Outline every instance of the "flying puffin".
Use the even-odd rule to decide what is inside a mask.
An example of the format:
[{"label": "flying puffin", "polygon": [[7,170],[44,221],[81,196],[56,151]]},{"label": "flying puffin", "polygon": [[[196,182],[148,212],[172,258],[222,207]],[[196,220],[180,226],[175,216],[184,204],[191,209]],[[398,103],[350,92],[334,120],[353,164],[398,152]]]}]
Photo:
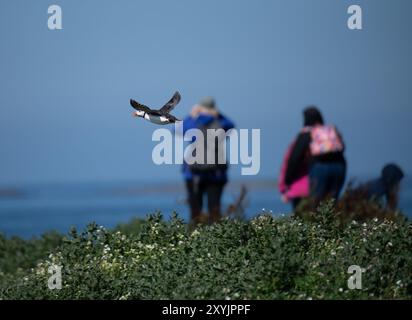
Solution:
[{"label": "flying puffin", "polygon": [[174,107],[181,101],[181,95],[176,91],[173,96],[163,107],[158,110],[152,109],[132,99],[130,99],[130,104],[136,111],[132,114],[137,117],[141,117],[153,123],[161,125],[165,125],[170,123],[174,123],[177,121],[181,121],[174,116],[169,113],[174,109]]}]

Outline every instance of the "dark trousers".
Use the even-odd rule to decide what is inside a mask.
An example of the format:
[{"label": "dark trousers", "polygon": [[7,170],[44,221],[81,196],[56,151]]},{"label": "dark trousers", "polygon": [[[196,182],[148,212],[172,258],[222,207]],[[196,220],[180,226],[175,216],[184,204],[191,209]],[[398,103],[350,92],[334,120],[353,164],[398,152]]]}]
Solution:
[{"label": "dark trousers", "polygon": [[204,180],[194,178],[196,179],[187,180],[186,183],[191,214],[191,222],[196,223],[201,222],[201,216],[203,204],[203,199],[206,194],[207,197],[207,203],[209,215],[209,222],[211,223],[219,221],[221,218],[221,199],[225,183],[226,182],[220,182]]},{"label": "dark trousers", "polygon": [[344,184],[346,173],[346,164],[343,162],[315,162],[311,167],[309,171],[310,181],[310,189],[311,197],[318,203],[323,200],[327,198],[332,198],[337,199],[342,188]]}]

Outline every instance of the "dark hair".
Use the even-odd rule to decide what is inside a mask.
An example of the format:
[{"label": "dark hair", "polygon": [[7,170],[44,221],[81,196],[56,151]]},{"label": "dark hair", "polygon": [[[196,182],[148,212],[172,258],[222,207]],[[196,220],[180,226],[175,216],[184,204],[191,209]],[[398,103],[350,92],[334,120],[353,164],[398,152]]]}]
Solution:
[{"label": "dark hair", "polygon": [[324,123],[322,115],[318,108],[315,106],[310,106],[306,108],[305,108],[303,112],[304,120],[304,126],[313,126],[318,124],[323,125]]}]

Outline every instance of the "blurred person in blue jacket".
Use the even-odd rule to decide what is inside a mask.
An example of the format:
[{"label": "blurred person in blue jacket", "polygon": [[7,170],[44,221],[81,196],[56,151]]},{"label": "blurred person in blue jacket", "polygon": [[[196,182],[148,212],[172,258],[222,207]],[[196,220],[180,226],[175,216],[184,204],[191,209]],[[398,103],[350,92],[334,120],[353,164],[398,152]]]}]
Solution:
[{"label": "blurred person in blue jacket", "polygon": [[[223,129],[225,134],[234,127],[234,123],[222,114],[217,108],[215,100],[211,97],[205,97],[196,105],[192,109],[190,115],[183,120],[183,134],[192,129],[198,129],[203,133],[204,141],[204,145],[198,147],[204,147],[203,161],[188,164],[185,156],[182,170],[186,184],[191,215],[191,223],[196,224],[202,221],[202,210],[204,197],[207,196],[207,204],[209,216],[209,223],[213,223],[219,221],[221,217],[221,200],[225,184],[228,180],[227,172],[228,166],[225,159],[224,163],[218,161],[223,155],[225,158],[225,146],[218,142],[227,139],[223,136],[223,140],[217,139],[209,145],[207,134],[207,129]],[[206,159],[215,158],[214,164]],[[196,142],[196,137],[192,137],[192,144]]]}]

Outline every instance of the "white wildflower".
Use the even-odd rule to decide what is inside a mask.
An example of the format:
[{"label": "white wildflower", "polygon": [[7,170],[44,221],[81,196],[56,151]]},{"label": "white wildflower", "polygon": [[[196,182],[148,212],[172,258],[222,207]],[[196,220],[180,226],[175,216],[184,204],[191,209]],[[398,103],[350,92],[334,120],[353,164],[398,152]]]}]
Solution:
[{"label": "white wildflower", "polygon": [[191,235],[192,237],[196,237],[200,235],[200,233],[197,229],[193,231]]}]

